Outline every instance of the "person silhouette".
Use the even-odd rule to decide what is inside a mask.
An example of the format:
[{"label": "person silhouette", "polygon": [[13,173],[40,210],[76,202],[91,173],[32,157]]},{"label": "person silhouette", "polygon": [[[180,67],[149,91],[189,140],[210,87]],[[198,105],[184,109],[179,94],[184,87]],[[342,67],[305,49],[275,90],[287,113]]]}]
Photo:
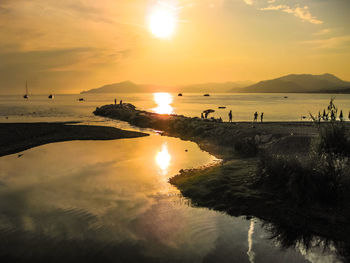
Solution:
[{"label": "person silhouette", "polygon": [[115,97],[114,102],[116,106],[117,101]]},{"label": "person silhouette", "polygon": [[256,111],[254,114],[254,122],[257,122],[258,113]]},{"label": "person silhouette", "polygon": [[264,114],[262,111],[260,118],[261,116],[261,124],[263,122]]},{"label": "person silhouette", "polygon": [[344,120],[343,115],[343,113],[341,109],[339,117],[340,121],[343,121]]},{"label": "person silhouette", "polygon": [[120,105],[124,104],[123,103],[122,99],[121,101],[120,99]]},{"label": "person silhouette", "polygon": [[231,109],[228,115],[229,117],[229,122],[232,122],[232,110]]},{"label": "person silhouette", "polygon": [[336,120],[336,116],[334,112],[335,111],[331,111],[331,121],[335,121]]}]

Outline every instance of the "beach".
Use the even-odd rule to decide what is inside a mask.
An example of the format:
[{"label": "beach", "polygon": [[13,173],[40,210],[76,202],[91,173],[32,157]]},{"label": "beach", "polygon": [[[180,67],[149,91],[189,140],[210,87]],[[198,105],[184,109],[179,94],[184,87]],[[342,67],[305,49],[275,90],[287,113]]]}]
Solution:
[{"label": "beach", "polygon": [[134,138],[148,135],[149,134],[132,131],[127,131],[112,127],[85,125],[79,125],[79,123],[71,123],[64,123],[0,123],[0,156],[16,153],[38,146],[50,143],[77,140],[109,140],[125,138]]}]

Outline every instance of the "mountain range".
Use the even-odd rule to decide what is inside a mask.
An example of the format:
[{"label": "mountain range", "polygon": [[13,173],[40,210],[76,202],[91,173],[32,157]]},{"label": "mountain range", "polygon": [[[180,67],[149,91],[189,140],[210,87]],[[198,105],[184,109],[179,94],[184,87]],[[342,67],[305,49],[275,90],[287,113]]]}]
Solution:
[{"label": "mountain range", "polygon": [[180,92],[185,93],[196,93],[205,92],[222,93],[226,92],[230,89],[235,88],[242,88],[253,83],[248,81],[242,82],[236,82],[214,83],[195,84],[184,86],[164,86],[148,84],[137,84],[133,82],[129,81],[122,82],[105,85],[104,86],[86,91],[82,91],[81,94],[88,93],[133,93],[156,92],[172,92],[176,93]]},{"label": "mountain range", "polygon": [[350,82],[344,81],[335,76],[331,74],[326,73],[321,75],[301,74],[293,74],[274,79],[261,81],[255,84],[239,89],[234,88],[229,90],[229,92],[262,93],[339,93],[337,92],[346,93],[350,93]]},{"label": "mountain range", "polygon": [[269,80],[265,80],[254,84],[250,82],[236,82],[214,83],[196,84],[184,86],[171,86],[171,87],[152,85],[136,84],[130,81],[127,81],[105,85],[101,87],[81,92],[81,94],[88,93],[135,93],[152,92],[195,93],[214,93],[229,92],[252,93],[350,93],[350,82],[344,81],[333,75],[328,73],[320,75],[302,74],[292,74]]}]

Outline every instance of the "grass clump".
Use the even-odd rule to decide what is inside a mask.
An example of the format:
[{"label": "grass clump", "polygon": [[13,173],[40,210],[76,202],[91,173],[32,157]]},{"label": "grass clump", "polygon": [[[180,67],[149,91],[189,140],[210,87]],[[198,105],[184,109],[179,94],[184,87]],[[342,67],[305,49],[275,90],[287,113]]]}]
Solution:
[{"label": "grass clump", "polygon": [[336,158],[332,155],[323,154],[319,156],[312,156],[306,159],[302,159],[296,156],[267,156],[260,158],[259,171],[260,178],[259,183],[269,188],[269,190],[276,192],[285,199],[289,199],[297,205],[305,205],[310,203],[329,204],[333,204],[337,203],[343,199],[350,187],[349,175],[350,163],[348,158],[342,159]]},{"label": "grass clump", "polygon": [[323,125],[319,127],[319,134],[318,139],[315,144],[315,151],[320,154],[331,154],[339,156],[346,156],[350,154],[350,134],[349,129],[344,123],[340,122],[341,123],[328,123]]},{"label": "grass clump", "polygon": [[[315,122],[318,127],[319,133],[312,145],[309,154],[303,157],[284,155],[273,155],[269,154],[261,155],[258,171],[260,178],[259,182],[265,187],[269,187],[272,190],[278,192],[283,196],[299,205],[310,203],[329,204],[335,204],[346,199],[350,188],[350,132],[348,126],[343,122],[332,121],[328,123],[323,123]],[[331,104],[335,107],[332,99]]]}]

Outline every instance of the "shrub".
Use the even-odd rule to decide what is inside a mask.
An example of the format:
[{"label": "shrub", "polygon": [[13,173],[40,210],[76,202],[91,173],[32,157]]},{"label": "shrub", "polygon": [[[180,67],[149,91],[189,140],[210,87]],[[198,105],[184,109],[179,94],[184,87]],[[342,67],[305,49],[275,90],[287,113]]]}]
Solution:
[{"label": "shrub", "polygon": [[337,109],[333,102],[334,98],[332,98],[328,107],[328,112],[331,116],[331,123],[320,123],[320,113],[318,118],[311,116],[318,128],[319,134],[312,146],[308,155],[302,159],[295,156],[291,156],[261,155],[259,167],[260,183],[266,186],[273,187],[273,191],[279,191],[281,195],[288,199],[295,201],[298,205],[307,204],[309,201],[328,204],[338,202],[348,195],[350,188],[350,133],[348,128],[344,122],[336,122],[334,116],[336,116]]},{"label": "shrub", "polygon": [[310,203],[331,204],[335,204],[344,198],[350,189],[350,180],[349,176],[350,162],[348,157],[340,157],[333,154],[313,154],[302,159],[295,156],[288,156],[266,155],[261,156],[258,168],[259,179],[259,183],[266,187],[271,191],[278,192],[284,199],[289,199],[298,205],[302,205]]},{"label": "shrub", "polygon": [[350,155],[350,141],[349,130],[344,123],[337,123],[329,123],[322,125],[319,130],[319,135],[317,140],[315,144],[315,150],[319,155],[326,154],[333,154],[341,156],[345,156]]}]

